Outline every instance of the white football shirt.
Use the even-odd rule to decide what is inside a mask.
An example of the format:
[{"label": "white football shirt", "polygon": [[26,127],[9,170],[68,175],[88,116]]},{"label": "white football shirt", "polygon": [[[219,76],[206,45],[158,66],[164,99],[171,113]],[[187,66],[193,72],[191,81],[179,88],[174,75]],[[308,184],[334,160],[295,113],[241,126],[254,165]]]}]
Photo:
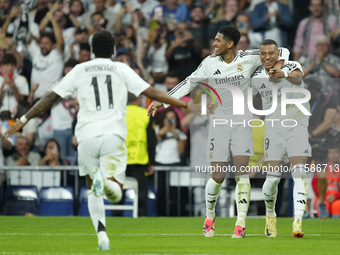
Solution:
[{"label": "white football shirt", "polygon": [[[274,119],[279,121],[274,121],[266,122],[265,128],[265,133],[275,133],[291,129],[293,128],[287,126],[294,126],[294,121],[285,121],[283,126],[281,123],[284,120],[293,119],[299,124],[303,125],[307,127],[308,126],[309,116],[304,114],[295,104],[288,104],[286,110],[286,115],[281,115],[281,91],[283,87],[300,88],[305,88],[303,81],[300,85],[295,85],[289,82],[289,79],[281,78],[283,79],[276,79],[275,82],[269,80],[269,76],[266,70],[263,65],[258,67],[252,76],[251,83],[253,90],[254,95],[260,93],[262,101],[263,110],[267,110],[272,107],[273,99],[273,88],[276,87],[277,89],[277,106],[275,111],[271,114],[266,116],[266,119]],[[287,61],[289,62],[280,69],[286,72],[290,73],[298,69],[303,73],[302,67],[299,62],[293,61]],[[302,93],[290,92],[292,93],[286,93],[286,98],[289,99],[300,99],[306,96]],[[308,102],[302,104],[310,113],[310,106]]]},{"label": "white football shirt", "polygon": [[126,140],[127,131],[125,118],[126,114],[127,97],[128,91],[138,96],[150,86],[129,67],[125,64],[118,62],[114,62],[109,59],[103,58],[98,58],[75,66],[62,80],[53,90],[57,94],[63,98],[65,98],[77,92],[80,109],[77,116],[78,120],[75,131],[75,134],[79,142],[90,138],[107,135],[117,135]]},{"label": "white football shirt", "polygon": [[[14,109],[18,104],[13,91],[10,87],[10,85],[6,84],[3,89],[3,94],[2,103],[0,107],[0,112],[5,111],[9,111],[13,114]],[[29,92],[29,88],[27,80],[24,76],[20,75],[15,69],[13,77],[14,81],[14,82],[20,95],[24,96],[28,96]],[[0,86],[3,82],[3,76],[0,76]]]},{"label": "white football shirt", "polygon": [[[225,118],[230,119],[251,119],[252,115],[247,106],[247,89],[250,85],[250,78],[255,69],[262,64],[259,55],[259,50],[250,50],[244,52],[240,50],[232,62],[228,64],[224,61],[222,57],[215,54],[206,57],[195,71],[188,77],[169,92],[168,94],[178,99],[186,95],[198,85],[198,82],[208,79],[208,84],[215,89],[221,98],[222,106],[217,107],[222,113]],[[222,86],[226,84],[237,87],[242,91],[244,98],[244,115],[233,115],[233,96],[229,89],[223,88],[218,88],[215,86]],[[284,59],[286,64],[289,57],[289,51],[284,48],[280,48],[280,59]],[[217,97],[213,92],[212,94],[217,102],[219,102]]]},{"label": "white football shirt", "polygon": [[37,42],[33,40],[28,49],[28,51],[32,59],[32,68],[31,83],[38,83],[39,85],[37,89],[34,94],[34,99],[43,97],[46,92],[50,90],[51,85],[56,82],[62,77],[63,63],[62,54],[59,53],[57,49],[53,49],[48,55],[44,56],[41,52],[40,48]]}]

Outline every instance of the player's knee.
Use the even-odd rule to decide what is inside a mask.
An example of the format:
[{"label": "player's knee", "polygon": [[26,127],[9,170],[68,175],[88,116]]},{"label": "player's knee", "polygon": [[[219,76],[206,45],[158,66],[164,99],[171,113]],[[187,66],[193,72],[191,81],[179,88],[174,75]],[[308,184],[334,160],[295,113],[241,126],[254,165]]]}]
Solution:
[{"label": "player's knee", "polygon": [[223,182],[225,178],[223,177],[212,177],[212,178],[215,182],[219,184]]},{"label": "player's knee", "polygon": [[249,174],[244,174],[242,175],[237,175],[235,176],[235,180],[237,184],[250,184]]},{"label": "player's knee", "polygon": [[85,178],[87,187],[90,191],[92,184],[92,180],[89,175],[86,175]]},{"label": "player's knee", "polygon": [[291,170],[292,176],[294,180],[294,181],[298,179],[302,179],[302,177],[305,181],[306,175],[305,165],[303,164],[297,164],[293,166]]}]

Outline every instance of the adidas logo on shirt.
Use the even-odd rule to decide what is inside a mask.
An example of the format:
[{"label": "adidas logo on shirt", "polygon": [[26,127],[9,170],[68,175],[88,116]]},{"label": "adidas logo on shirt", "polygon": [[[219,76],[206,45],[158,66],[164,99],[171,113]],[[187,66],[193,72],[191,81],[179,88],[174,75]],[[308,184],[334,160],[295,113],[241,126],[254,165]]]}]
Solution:
[{"label": "adidas logo on shirt", "polygon": [[304,153],[308,153],[308,149],[307,148],[304,152]]},{"label": "adidas logo on shirt", "polygon": [[220,70],[218,68],[214,73],[213,75],[221,74]]},{"label": "adidas logo on shirt", "polygon": [[244,152],[246,153],[251,153],[250,150],[251,149],[249,149]]},{"label": "adidas logo on shirt", "polygon": [[262,89],[266,89],[266,88],[265,84],[261,84],[263,85],[259,88]]}]

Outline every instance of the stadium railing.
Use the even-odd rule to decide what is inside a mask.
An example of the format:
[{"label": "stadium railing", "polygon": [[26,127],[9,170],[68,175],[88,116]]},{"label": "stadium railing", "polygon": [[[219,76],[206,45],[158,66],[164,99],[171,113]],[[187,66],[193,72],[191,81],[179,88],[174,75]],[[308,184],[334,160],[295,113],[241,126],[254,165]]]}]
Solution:
[{"label": "stadium railing", "polygon": [[[159,172],[165,172],[166,180],[165,191],[166,201],[169,201],[170,195],[170,187],[177,187],[176,196],[177,210],[176,215],[181,217],[182,207],[181,209],[182,192],[181,187],[185,187],[188,188],[188,195],[186,207],[186,211],[188,211],[188,216],[194,216],[193,192],[193,188],[198,187],[204,188],[207,180],[206,178],[190,178],[190,166],[155,166],[154,179],[154,186],[157,193],[158,189],[158,182]],[[20,174],[16,175],[16,180],[15,185],[33,185],[35,176],[34,173],[39,172],[43,173],[44,171],[59,173],[63,176],[62,181],[63,183],[60,183],[61,178],[55,178],[60,184],[55,186],[65,186],[70,185],[67,181],[67,171],[75,171],[74,186],[74,194],[76,203],[78,206],[80,188],[79,187],[79,183],[78,166],[52,166],[54,167],[46,166],[1,166],[0,171],[5,170],[7,173],[7,179],[8,185],[12,185],[8,172],[11,171],[25,172],[30,171],[29,175],[25,175],[26,180],[22,180]],[[50,175],[46,175],[44,179],[42,176],[41,185],[37,188],[39,189],[44,186],[53,186],[49,184],[50,182],[49,178],[54,178],[54,177]],[[169,203],[166,203],[166,215],[170,215]],[[76,213],[78,210],[77,206],[74,208]],[[29,178],[29,181],[26,179]]]},{"label": "stadium railing", "polygon": [[[1,166],[0,171],[6,171],[8,185],[21,185],[34,184],[35,173],[38,172],[43,174],[43,172],[48,172],[61,173],[63,183],[59,183],[63,186],[67,186],[67,171],[75,171],[74,185],[74,189],[75,201],[79,201],[79,183],[78,166],[52,166],[54,167],[46,166]],[[155,187],[156,193],[158,190],[158,173],[163,170],[166,174],[166,198],[168,202],[170,195],[170,185],[177,187],[177,216],[181,216],[181,191],[180,187],[188,187],[189,191],[188,196],[189,216],[193,216],[191,208],[193,208],[192,193],[192,187],[193,189],[192,180],[190,177],[190,166],[178,166],[174,167],[160,166],[156,166],[154,176],[155,183]],[[46,175],[44,179],[44,177],[42,177],[40,188],[39,186],[38,189],[45,186],[51,186],[49,178],[51,178],[51,175]],[[11,181],[9,171],[15,172],[14,171],[18,172],[15,182]],[[177,182],[174,183],[174,178],[170,179],[170,172],[177,172]],[[23,176],[26,180],[22,180],[22,177],[20,173],[24,172],[29,172],[30,174]],[[170,210],[167,202],[166,214],[170,216]],[[186,174],[184,178],[182,174]],[[58,180],[61,178],[55,178]]]}]

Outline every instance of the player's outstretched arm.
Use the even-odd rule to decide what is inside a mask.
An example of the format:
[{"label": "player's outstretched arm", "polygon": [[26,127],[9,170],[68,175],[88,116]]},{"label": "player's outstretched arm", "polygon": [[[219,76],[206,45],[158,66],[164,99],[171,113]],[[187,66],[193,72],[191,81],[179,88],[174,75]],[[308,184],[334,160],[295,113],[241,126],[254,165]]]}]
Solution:
[{"label": "player's outstretched arm", "polygon": [[26,114],[19,119],[17,119],[15,124],[11,127],[8,130],[5,134],[6,138],[10,137],[16,133],[18,131],[31,119],[35,117],[40,113],[52,107],[52,106],[60,97],[59,95],[52,91],[51,91],[47,93],[46,92],[45,96],[40,99]]},{"label": "player's outstretched arm", "polygon": [[175,98],[170,96],[164,92],[158,90],[153,88],[154,87],[150,87],[141,93],[144,95],[154,100],[156,100],[159,102],[153,102],[150,106],[148,110],[148,114],[152,113],[153,117],[155,113],[161,106],[161,102],[169,104],[180,107],[187,108],[190,110],[188,103]]}]

